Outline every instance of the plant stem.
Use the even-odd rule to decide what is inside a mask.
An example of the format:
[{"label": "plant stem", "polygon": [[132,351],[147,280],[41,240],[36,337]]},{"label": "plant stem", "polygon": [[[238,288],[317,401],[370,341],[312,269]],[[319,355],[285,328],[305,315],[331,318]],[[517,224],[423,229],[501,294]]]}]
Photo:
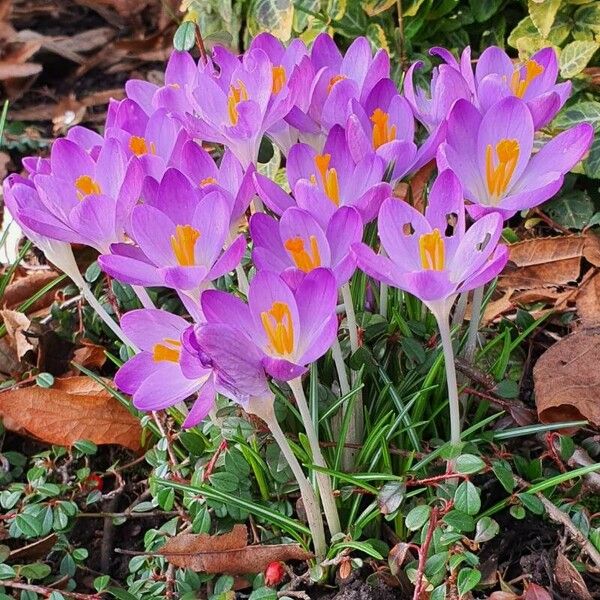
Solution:
[{"label": "plant stem", "polygon": [[[381,316],[385,319],[387,319],[388,309],[388,285],[380,281],[379,307],[380,309],[379,311]],[[380,254],[383,256],[387,256],[385,251],[382,246],[380,249]]]},{"label": "plant stem", "polygon": [[284,434],[275,416],[273,404],[273,398],[252,398],[247,406],[246,411],[259,417],[265,422],[289,465],[297,481],[305,510],[309,528],[312,535],[315,554],[319,562],[324,559],[327,550],[323,521],[318,502],[313,489],[305,475]]},{"label": "plant stem", "polygon": [[[319,443],[318,435],[314,424],[311,417],[310,411],[300,378],[297,378],[288,382],[291,388],[296,400],[308,438],[315,464],[320,467],[327,468]],[[316,476],[322,502],[326,518],[331,535],[335,535],[341,531],[340,521],[330,478],[326,473],[317,472]]]},{"label": "plant stem", "polygon": [[136,294],[141,303],[144,308],[149,309],[155,309],[156,307],[150,297],[147,291],[144,287],[140,286],[132,286],[132,288]]},{"label": "plant stem", "polygon": [[245,295],[247,296],[249,287],[249,284],[247,276],[241,264],[236,266],[236,275],[237,277],[239,290]]},{"label": "plant stem", "polygon": [[[349,282],[341,286],[342,296],[346,311],[347,324],[349,332],[350,344],[352,353],[356,352],[358,348],[358,329]],[[362,443],[364,422],[363,421],[363,406],[362,393],[360,390],[357,394],[354,409],[349,422],[347,440],[351,443]],[[354,371],[351,371],[351,383],[354,385],[356,376]],[[344,468],[349,471],[353,465],[345,463]]]},{"label": "plant stem", "polygon": [[341,392],[342,396],[346,396],[350,391],[350,386],[340,344],[337,336],[332,347],[332,355],[336,369]]},{"label": "plant stem", "polygon": [[464,352],[464,357],[470,364],[473,360],[477,345],[477,337],[481,315],[482,304],[484,292],[484,286],[476,288],[473,292],[471,317],[468,330],[467,339]]},{"label": "plant stem", "polygon": [[436,315],[441,338],[445,364],[449,402],[451,433],[450,440],[452,445],[456,445],[460,444],[461,438],[460,408],[459,402],[454,355],[449,325],[449,319],[448,314],[440,315]]}]

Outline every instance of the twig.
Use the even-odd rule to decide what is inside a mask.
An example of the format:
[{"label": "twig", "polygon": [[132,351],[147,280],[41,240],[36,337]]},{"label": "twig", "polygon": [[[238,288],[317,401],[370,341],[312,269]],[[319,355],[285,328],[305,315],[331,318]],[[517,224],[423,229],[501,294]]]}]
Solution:
[{"label": "twig", "polygon": [[419,550],[419,557],[415,588],[413,596],[413,600],[420,600],[422,594],[425,590],[423,584],[424,575],[428,552],[432,537],[437,524],[439,513],[439,509],[434,507],[431,513],[428,527],[425,539]]},{"label": "twig", "polygon": [[[569,536],[590,558],[599,570],[600,568],[600,554],[586,537],[574,524],[567,514],[563,512],[541,492],[534,493],[544,506],[549,518],[556,523],[562,525]],[[528,489],[529,483],[521,478],[516,476],[518,483]]]},{"label": "twig", "polygon": [[468,479],[467,475],[460,473],[453,472],[449,472],[441,475],[434,476],[427,478],[418,480],[410,479],[406,481],[406,487],[418,487],[432,485],[436,484],[443,481],[450,480],[454,480],[458,478]]},{"label": "twig", "polygon": [[28,591],[48,597],[53,592],[57,591],[65,597],[74,599],[75,600],[98,600],[102,597],[98,594],[86,594],[54,589],[54,588],[36,585],[10,580],[6,581],[2,581],[2,586],[17,589]]},{"label": "twig", "polygon": [[179,464],[172,448],[170,438],[163,425],[157,412],[152,410],[152,415],[162,437],[166,440],[167,450],[170,460],[172,464],[172,471],[178,473],[179,471]]},{"label": "twig", "polygon": [[122,512],[101,512],[79,513],[75,516],[78,518],[106,519],[123,518],[139,518],[176,516],[180,513],[177,511],[166,511],[160,510],[144,512],[134,512],[129,510]]}]

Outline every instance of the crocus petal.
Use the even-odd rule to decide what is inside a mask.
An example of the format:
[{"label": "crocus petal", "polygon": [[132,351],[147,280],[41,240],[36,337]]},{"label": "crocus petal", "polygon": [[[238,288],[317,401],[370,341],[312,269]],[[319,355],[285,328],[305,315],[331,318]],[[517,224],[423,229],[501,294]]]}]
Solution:
[{"label": "crocus petal", "polygon": [[154,373],[145,379],[133,396],[133,403],[136,408],[145,411],[161,410],[173,405],[189,397],[198,389],[199,385],[197,381],[190,380],[184,377],[178,364],[167,361],[156,362]]},{"label": "crocus petal", "polygon": [[123,392],[132,396],[146,378],[153,374],[156,368],[156,364],[153,359],[151,352],[141,352],[130,358],[125,364],[123,364],[114,377],[114,384]]},{"label": "crocus petal", "polygon": [[218,278],[234,270],[241,260],[245,252],[247,245],[246,239],[243,235],[239,235],[214,263],[208,274],[208,279],[213,280]]},{"label": "crocus petal", "polygon": [[202,294],[201,301],[202,309],[207,322],[217,324],[219,323],[231,325],[248,334],[253,330],[253,324],[248,305],[238,298],[225,292],[218,290],[207,290]]},{"label": "crocus petal", "polygon": [[98,260],[100,266],[104,272],[120,281],[141,286],[158,286],[163,284],[163,278],[159,271],[155,266],[128,256],[110,255],[101,255]]},{"label": "crocus petal", "polygon": [[194,402],[191,409],[182,425],[183,429],[195,426],[203,420],[214,406],[215,402],[215,396],[216,392],[211,378],[209,378],[203,385],[199,391],[197,399]]},{"label": "crocus petal", "polygon": [[103,195],[88,197],[72,210],[69,216],[69,222],[74,231],[80,231],[85,232],[85,236],[89,241],[88,243],[100,251],[105,251],[109,248],[110,244],[119,240],[122,236],[118,234],[116,230],[115,213],[115,203],[113,199]]},{"label": "crocus petal", "polygon": [[280,215],[288,208],[294,205],[294,201],[282,188],[269,178],[259,173],[254,173],[253,178],[256,189],[258,195],[268,208],[277,214]]},{"label": "crocus petal", "polygon": [[121,326],[133,343],[139,348],[144,351],[152,352],[154,345],[166,339],[172,339],[179,340],[182,332],[190,325],[184,318],[166,311],[157,309],[139,309],[126,312],[121,319]]},{"label": "crocus petal", "polygon": [[276,379],[283,381],[288,381],[301,376],[307,371],[306,367],[296,364],[284,359],[274,358],[267,356],[262,359],[262,364],[266,372]]},{"label": "crocus petal", "polygon": [[194,290],[200,286],[208,278],[208,271],[207,266],[172,266],[164,267],[160,269],[165,285],[174,289],[181,290]]},{"label": "crocus petal", "polygon": [[376,253],[366,244],[361,243],[352,245],[352,251],[356,256],[358,267],[368,275],[381,282],[396,288],[402,279],[404,271],[400,270],[389,258]]}]

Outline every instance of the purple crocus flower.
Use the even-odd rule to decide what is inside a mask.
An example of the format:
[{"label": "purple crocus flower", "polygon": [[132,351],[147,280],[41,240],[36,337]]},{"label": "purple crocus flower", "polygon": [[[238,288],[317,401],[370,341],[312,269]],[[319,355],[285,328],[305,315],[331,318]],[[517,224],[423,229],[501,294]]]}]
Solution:
[{"label": "purple crocus flower", "polygon": [[[423,66],[423,61],[417,61],[408,69],[404,81],[404,93],[413,110],[415,116],[426,128],[430,133],[434,132],[442,125],[455,102],[460,99],[472,100],[473,92],[468,81],[454,64],[442,64],[432,69],[431,82],[429,91],[415,86],[413,79],[415,70]],[[442,57],[450,60],[451,54],[445,50]],[[432,53],[440,54],[439,49],[433,49]]]},{"label": "purple crocus flower", "polygon": [[534,125],[530,111],[524,101],[512,96],[500,100],[484,116],[471,104],[463,100],[457,102],[449,115],[446,142],[439,149],[437,160],[439,169],[451,168],[459,178],[464,188],[465,198],[472,203],[467,209],[475,219],[489,212],[497,212],[507,219],[520,210],[534,207],[549,199],[561,188],[564,176],[588,151],[593,137],[593,127],[588,124],[581,124],[563,132],[547,143],[533,156]]},{"label": "purple crocus flower", "polygon": [[[273,272],[261,271],[255,276],[250,285],[247,304],[230,294],[215,290],[207,290],[202,296],[201,303],[206,322],[211,325],[223,325],[238,330],[236,335],[211,340],[213,351],[230,354],[232,345],[237,346],[236,353],[244,357],[251,357],[256,365],[260,364],[269,375],[281,380],[291,380],[306,372],[306,365],[316,360],[329,350],[337,334],[338,323],[335,310],[337,299],[337,287],[335,278],[329,269],[317,268],[306,275],[295,290],[291,289],[282,278]],[[230,372],[232,386],[237,380],[237,374]],[[195,328],[201,331],[204,325]]]},{"label": "purple crocus flower", "polygon": [[303,105],[298,101],[286,117],[286,121],[301,133],[301,139],[318,150],[322,148],[329,130],[336,124],[344,126],[351,111],[351,99],[363,103],[379,80],[390,77],[390,61],[388,53],[384,50],[379,50],[373,57],[369,41],[364,37],[357,38],[350,46],[343,57],[332,38],[327,33],[321,33],[314,41],[310,55],[314,77],[309,89],[309,96]]},{"label": "purple crocus flower", "polygon": [[406,202],[391,198],[384,202],[379,213],[378,226],[380,241],[388,256],[377,254],[366,244],[353,245],[359,267],[369,275],[382,282],[409,292],[422,300],[439,319],[445,319],[457,295],[480,286],[494,278],[502,269],[507,262],[508,254],[505,246],[497,245],[502,229],[502,218],[497,214],[490,214],[481,218],[465,232],[463,193],[458,178],[447,169],[439,175],[431,189],[426,212],[424,216]]},{"label": "purple crocus flower", "polygon": [[348,119],[346,130],[348,146],[353,157],[357,162],[367,154],[374,153],[383,158],[387,164],[394,163],[392,178],[397,179],[417,170],[434,158],[436,152],[445,135],[445,127],[439,125],[418,149],[414,142],[415,128],[413,112],[407,100],[401,96],[392,80],[383,78],[375,86],[365,101],[364,106],[356,101],[352,101],[352,114]]},{"label": "purple crocus flower", "polygon": [[356,163],[352,158],[343,128],[334,125],[327,139],[323,153],[319,153],[307,144],[297,144],[291,148],[287,163],[287,176],[290,187],[294,192],[294,198],[287,194],[276,184],[268,178],[257,173],[254,177],[257,192],[268,207],[279,215],[295,204],[311,213],[319,223],[323,229],[327,229],[328,223],[340,206],[351,206],[358,210],[365,224],[376,216],[380,203],[391,194],[391,186],[383,181],[386,165],[384,160],[372,152]]},{"label": "purple crocus flower", "polygon": [[353,207],[342,207],[334,213],[325,231],[310,213],[297,207],[291,207],[286,210],[279,221],[263,213],[255,213],[250,220],[250,231],[253,242],[253,261],[258,271],[267,270],[279,273],[291,287],[295,288],[306,274],[320,267],[330,268],[335,277],[338,288],[348,281],[356,267],[355,259],[350,250],[352,245],[362,240],[363,225],[359,214]]},{"label": "purple crocus flower", "polygon": [[126,82],[125,87],[127,97],[137,103],[149,117],[157,108],[164,108],[172,115],[184,120],[186,113],[191,113],[193,109],[192,92],[195,88],[199,70],[202,70],[202,66],[197,64],[189,52],[179,51],[172,51],[165,69],[164,85],[160,86],[144,80],[131,79]]},{"label": "purple crocus flower", "polygon": [[13,216],[30,230],[44,237],[65,242],[87,244],[101,251],[107,250],[110,244],[124,239],[124,226],[141,188],[143,174],[136,157],[130,160],[118,140],[107,140],[97,153],[90,153],[71,140],[62,137],[53,144],[49,161],[30,162],[28,168],[32,169],[32,183],[25,184],[23,178],[13,176],[6,181],[9,188],[15,187],[14,191]]},{"label": "purple crocus flower", "polygon": [[166,109],[162,108],[155,110],[148,116],[143,108],[131,99],[126,99],[117,103],[112,103],[107,116],[105,135],[106,139],[115,138],[119,140],[129,156],[136,156],[142,165],[144,172],[157,180],[161,178],[168,166],[179,164],[182,146],[191,138],[179,120],[171,116]]},{"label": "purple crocus flower", "polygon": [[121,327],[141,351],[131,358],[120,368],[115,377],[115,383],[119,389],[132,396],[134,406],[143,411],[152,411],[161,410],[178,403],[198,392],[200,392],[182,427],[191,427],[201,421],[208,413],[214,403],[214,389],[212,383],[212,373],[209,369],[195,370],[192,380],[183,375],[181,365],[186,351],[182,344],[182,335],[189,327],[189,323],[183,318],[165,311],[154,309],[142,309],[128,312],[121,319]]},{"label": "purple crocus flower", "polygon": [[152,203],[139,205],[133,211],[131,217],[131,236],[138,245],[116,244],[111,247],[111,253],[102,255],[98,261],[105,272],[125,282],[142,286],[166,286],[178,290],[189,311],[196,318],[200,317],[197,304],[201,293],[211,281],[233,270],[240,260],[245,248],[245,239],[241,235],[223,252],[224,246],[228,237],[231,209],[227,196],[217,189],[203,196],[182,174],[172,168],[164,177],[159,192]]},{"label": "purple crocus flower", "polygon": [[[272,103],[278,94],[292,87],[295,99],[294,104],[304,109],[308,107],[310,91],[315,72],[306,46],[302,40],[295,38],[286,46],[272,34],[264,32],[253,38],[248,50],[260,49],[267,55],[272,65],[273,81],[273,95],[271,101]],[[268,129],[266,133],[286,156],[293,144],[299,141],[299,133],[297,129],[291,126],[282,118]]]},{"label": "purple crocus flower", "polygon": [[505,51],[498,47],[490,47],[485,50],[477,62],[475,73],[475,81],[479,106],[482,112],[487,112],[501,97],[514,96],[523,100],[527,105],[532,115],[534,128],[539,129],[551,121],[569,97],[571,90],[571,82],[556,83],[558,72],[558,60],[555,50],[551,47],[541,49],[523,63],[514,64]]},{"label": "purple crocus flower", "polygon": [[245,171],[239,161],[229,149],[225,151],[218,167],[212,156],[197,143],[190,140],[182,148],[179,168],[188,178],[193,185],[198,186],[202,196],[217,189],[227,195],[231,206],[231,228],[236,228],[250,204],[252,197],[256,194],[252,177],[255,169],[252,164]]},{"label": "purple crocus flower", "polygon": [[221,49],[221,55],[215,59],[220,69],[219,77],[208,69],[199,72],[196,89],[193,94],[195,102],[194,118],[190,118],[189,124],[196,137],[205,140],[221,143],[230,148],[245,168],[256,162],[260,143],[264,134],[288,113],[294,102],[296,93],[290,73],[289,85],[284,84],[282,71],[276,69],[265,52],[259,48],[253,48],[244,54],[241,61]]}]

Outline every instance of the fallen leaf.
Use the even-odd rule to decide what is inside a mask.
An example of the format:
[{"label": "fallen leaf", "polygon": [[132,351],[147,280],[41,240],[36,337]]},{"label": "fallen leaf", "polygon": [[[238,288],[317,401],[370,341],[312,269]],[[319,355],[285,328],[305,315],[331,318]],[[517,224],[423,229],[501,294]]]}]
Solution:
[{"label": "fallen leaf", "polygon": [[598,368],[600,361],[600,333],[593,330],[581,330],[564,338],[549,348],[538,360],[533,371],[537,410],[541,422],[548,423],[586,419],[596,426],[600,426],[600,404],[598,400],[600,393],[600,372]]},{"label": "fallen leaf", "polygon": [[490,595],[488,600],[518,600],[522,597],[518,595],[511,592],[499,591],[495,591]]},{"label": "fallen leaf", "polygon": [[576,298],[576,305],[578,314],[584,327],[593,327],[600,326],[600,270],[597,271],[580,289]]},{"label": "fallen leaf", "polygon": [[482,319],[482,324],[485,326],[491,323],[500,316],[513,310],[514,309],[514,305],[511,300],[511,296],[515,290],[511,288],[503,291],[501,296],[495,300],[494,298],[486,305]]},{"label": "fallen leaf", "polygon": [[553,600],[553,595],[547,590],[541,586],[534,583],[530,583],[527,587],[522,597],[522,600]]},{"label": "fallen leaf", "polygon": [[297,544],[263,545],[247,545],[247,531],[245,526],[237,523],[229,533],[215,535],[203,534],[180,534],[169,539],[160,551],[170,563],[177,567],[189,569],[197,572],[216,573],[225,573],[233,575],[262,572],[270,562],[296,560],[303,561],[311,559],[313,555]]},{"label": "fallen leaf", "polygon": [[565,555],[559,551],[556,560],[554,574],[557,585],[565,596],[570,597],[578,598],[578,600],[593,600],[591,595],[581,575]]},{"label": "fallen leaf", "polygon": [[100,369],[106,361],[105,348],[87,341],[82,341],[82,347],[75,350],[73,358],[73,361],[79,365],[92,369]]},{"label": "fallen leaf", "polygon": [[[29,272],[23,277],[19,277],[7,286],[1,303],[7,308],[14,308],[35,294],[42,288],[58,277],[58,273],[51,270],[38,270]],[[48,307],[54,299],[57,290],[53,289],[33,304],[29,309],[32,312]]]},{"label": "fallen leaf", "polygon": [[580,274],[582,257],[585,244],[585,236],[568,236],[564,237],[538,238],[522,241],[510,246],[510,263],[515,264],[513,268],[507,268],[499,280],[499,288],[511,288],[519,290],[541,288],[563,285],[577,280]]},{"label": "fallen leaf", "polygon": [[585,236],[585,240],[583,250],[583,255],[586,260],[596,267],[600,267],[600,237],[592,233],[590,233]]},{"label": "fallen leaf", "polygon": [[70,446],[77,440],[86,439],[98,444],[117,444],[138,452],[141,448],[141,428],[138,420],[107,391],[98,383],[89,377],[56,378],[53,388],[30,387],[8,390],[0,393],[0,414],[7,429],[28,435],[50,444]]},{"label": "fallen leaf", "polygon": [[25,334],[29,329],[31,323],[27,316],[21,312],[10,310],[1,310],[0,315],[6,328],[7,336],[14,344],[17,356],[19,360],[29,351],[34,350],[34,346]]},{"label": "fallen leaf", "polygon": [[52,533],[42,538],[34,541],[10,552],[9,559],[13,561],[28,559],[33,560],[45,558],[55,545],[58,539],[56,533]]}]

